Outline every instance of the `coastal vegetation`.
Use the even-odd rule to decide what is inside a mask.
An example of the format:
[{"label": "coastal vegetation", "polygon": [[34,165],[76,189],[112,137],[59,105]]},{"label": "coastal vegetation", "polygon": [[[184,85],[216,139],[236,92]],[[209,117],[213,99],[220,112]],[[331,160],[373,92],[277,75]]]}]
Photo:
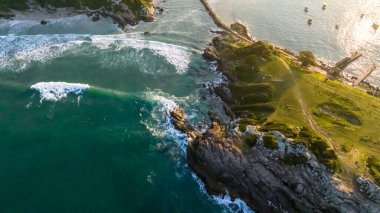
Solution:
[{"label": "coastal vegetation", "polygon": [[378,183],[376,184],[380,184],[380,160],[374,157],[374,156],[370,156],[372,157],[369,157],[367,162],[370,172],[373,176],[375,181]]},{"label": "coastal vegetation", "polygon": [[[98,9],[102,7],[112,7],[112,1],[108,0],[34,0],[34,3],[42,7],[50,6],[57,7],[73,7],[77,9],[81,9],[84,5],[90,9]],[[29,9],[28,0],[0,0],[0,10],[6,10],[10,9],[19,10],[24,10]],[[131,10],[135,11],[140,9],[143,7],[148,7],[152,6],[152,0],[121,0],[121,2],[126,4]]]},{"label": "coastal vegetation", "polygon": [[273,134],[265,134],[263,137],[263,142],[266,148],[273,150],[275,150],[279,148],[278,146],[278,142],[276,138]]},{"label": "coastal vegetation", "polygon": [[260,131],[269,132],[275,130],[292,139],[296,143],[303,144],[316,156],[319,161],[337,173],[343,179],[349,180],[356,173],[367,174],[366,162],[369,156],[374,155],[380,148],[380,133],[373,127],[379,125],[380,111],[380,101],[376,98],[363,91],[345,84],[337,80],[327,78],[326,76],[308,69],[308,67],[316,65],[316,58],[310,51],[302,51],[297,58],[290,56],[280,49],[267,42],[261,41],[250,43],[229,35],[225,35],[218,39],[214,39],[214,45],[223,61],[222,65],[224,74],[230,79],[229,88],[235,103],[230,107],[238,117],[239,130],[244,131],[248,125],[258,126]]},{"label": "coastal vegetation", "polygon": [[317,64],[315,55],[310,51],[302,51],[300,52],[299,53],[298,59],[301,63],[301,66],[305,67],[312,66],[316,66]]},{"label": "coastal vegetation", "polygon": [[255,135],[248,135],[247,137],[246,135],[245,141],[248,146],[251,147],[255,146],[257,141],[257,136]]}]

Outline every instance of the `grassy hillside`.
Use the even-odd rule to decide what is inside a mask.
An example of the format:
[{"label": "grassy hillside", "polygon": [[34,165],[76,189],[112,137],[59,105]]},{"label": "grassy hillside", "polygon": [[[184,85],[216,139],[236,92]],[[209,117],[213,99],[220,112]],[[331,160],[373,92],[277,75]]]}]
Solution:
[{"label": "grassy hillside", "polygon": [[247,124],[260,125],[262,130],[278,130],[297,142],[305,144],[318,158],[321,162],[333,169],[344,178],[348,178],[357,173],[364,173],[368,171],[366,164],[369,156],[375,155],[380,149],[380,132],[378,128],[380,124],[380,100],[358,89],[351,87],[336,80],[327,79],[324,75],[307,70],[270,45],[264,42],[258,42],[252,45],[241,41],[234,40],[230,37],[224,37],[229,45],[218,50],[226,61],[224,65],[225,73],[232,81],[229,86],[236,102],[232,107],[235,113],[241,118],[239,123],[242,131]]}]

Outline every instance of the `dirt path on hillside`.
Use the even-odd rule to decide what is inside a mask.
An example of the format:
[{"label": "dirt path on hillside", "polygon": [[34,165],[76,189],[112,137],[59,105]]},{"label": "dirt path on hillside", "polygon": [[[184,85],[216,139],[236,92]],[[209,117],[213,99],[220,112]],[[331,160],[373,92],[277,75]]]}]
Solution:
[{"label": "dirt path on hillside", "polygon": [[308,121],[308,122],[313,130],[320,134],[329,144],[336,154],[340,159],[342,158],[338,151],[333,144],[333,142],[330,136],[324,131],[320,129],[320,128],[310,113],[308,109],[306,109],[300,90],[297,84],[296,85],[296,80],[291,69],[290,68],[287,63],[282,60],[281,59],[282,62],[289,72],[291,76],[295,86],[296,94],[295,94],[302,110],[302,112]]}]

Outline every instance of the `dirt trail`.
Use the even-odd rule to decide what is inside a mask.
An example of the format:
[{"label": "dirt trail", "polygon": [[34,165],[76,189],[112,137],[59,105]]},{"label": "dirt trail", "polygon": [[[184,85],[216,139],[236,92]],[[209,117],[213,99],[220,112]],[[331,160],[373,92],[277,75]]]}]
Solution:
[{"label": "dirt trail", "polygon": [[328,142],[330,146],[335,152],[339,159],[340,158],[341,159],[342,158],[338,151],[333,144],[333,142],[331,138],[325,131],[321,130],[317,123],[316,122],[313,118],[308,109],[306,109],[300,90],[297,84],[296,85],[296,80],[291,69],[288,65],[287,63],[282,60],[281,59],[282,62],[289,72],[291,76],[295,86],[296,94],[295,94],[302,110],[302,112],[308,121],[312,129],[318,133]]}]

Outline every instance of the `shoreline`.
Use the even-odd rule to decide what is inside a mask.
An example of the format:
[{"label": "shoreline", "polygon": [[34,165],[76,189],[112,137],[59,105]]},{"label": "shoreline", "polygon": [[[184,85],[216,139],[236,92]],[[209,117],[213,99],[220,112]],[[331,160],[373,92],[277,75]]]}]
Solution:
[{"label": "shoreline", "polygon": [[[288,130],[276,129],[263,129],[253,124],[248,125],[241,130],[239,120],[250,118],[241,115],[241,110],[250,112],[254,104],[250,103],[248,99],[255,100],[254,91],[267,85],[247,80],[257,74],[248,76],[242,73],[244,66],[239,63],[238,58],[245,61],[252,53],[260,60],[268,62],[266,57],[255,52],[261,46],[269,45],[272,52],[278,51],[279,55],[289,60],[284,60],[290,66],[300,66],[297,54],[277,45],[248,39],[239,31],[234,30],[222,22],[205,0],[201,0],[217,26],[223,28],[226,32],[214,38],[211,45],[205,49],[203,56],[207,61],[218,61],[219,71],[229,79],[228,85],[210,85],[210,94],[221,98],[226,115],[232,112],[231,121],[223,122],[213,115],[212,108],[209,116],[212,121],[211,127],[203,133],[187,122],[183,111],[178,108],[171,111],[170,116],[175,127],[188,136],[187,156],[189,165],[205,184],[209,194],[224,195],[228,194],[233,198],[240,198],[255,211],[266,212],[284,212],[283,208],[290,212],[322,212],[326,211],[339,212],[380,212],[380,189],[371,178],[365,177],[366,173],[360,174],[350,177],[351,185],[345,182],[333,171],[338,167],[340,155],[336,149],[339,144],[332,144],[328,135],[323,139],[325,144],[331,144],[318,152],[321,148],[311,148],[315,142],[323,140],[319,136],[324,135],[325,130],[318,131],[313,128],[316,124],[308,109],[304,109],[302,98],[298,96],[303,114],[307,117],[313,131],[307,132],[303,126],[299,127],[310,140],[308,145],[296,141],[301,133],[296,136],[286,136]],[[329,78],[329,67],[317,58],[321,66],[309,67],[308,71],[320,73]],[[265,143],[269,135],[279,144],[273,147]],[[237,96],[236,90],[242,92],[245,86],[248,93]],[[256,65],[249,64],[246,70],[251,73]],[[344,84],[349,84],[340,78],[333,78]],[[317,153],[335,153],[328,157]],[[293,72],[289,70],[291,78],[294,82]],[[242,47],[241,53],[237,50]]]},{"label": "shoreline", "polygon": [[[184,112],[178,108],[171,110],[169,115],[175,128],[187,135],[188,140],[187,153],[188,162],[190,167],[204,183],[209,194],[214,195],[228,195],[233,199],[238,198],[242,200],[255,211],[264,212],[302,212],[356,212],[360,211],[374,213],[380,210],[379,188],[369,179],[363,176],[355,177],[352,180],[355,187],[351,187],[339,179],[325,163],[310,149],[304,144],[297,142],[295,138],[286,136],[281,130],[264,130],[252,124],[241,130],[239,120],[245,118],[236,113],[237,98],[233,89],[235,84],[242,89],[242,84],[246,83],[249,87],[257,85],[257,90],[262,89],[265,83],[254,83],[245,81],[233,76],[231,68],[239,65],[235,58],[245,58],[249,52],[239,52],[239,48],[250,47],[253,52],[258,49],[248,44],[242,45],[237,37],[229,34],[224,34],[213,39],[212,47],[207,48],[204,55],[205,59],[211,62],[217,60],[220,71],[229,78],[229,84],[217,84],[208,86],[211,97],[220,97],[223,107],[230,120],[221,121],[210,108],[209,116],[211,121],[211,127],[205,131],[201,131],[187,122]],[[278,143],[275,147],[268,145],[266,141],[269,135]],[[312,133],[301,128],[305,135],[312,137]],[[241,56],[233,55],[235,51]]]},{"label": "shoreline", "polygon": [[36,21],[40,21],[48,19],[56,19],[72,17],[83,14],[84,13],[78,13],[78,11],[73,8],[57,8],[57,10],[53,12],[48,12],[48,10],[44,8],[35,8],[25,11],[20,11],[12,10],[12,12],[16,15],[11,19],[13,20],[20,21],[27,20]]},{"label": "shoreline", "polygon": [[82,8],[78,9],[69,6],[57,7],[42,7],[38,5],[34,4],[28,4],[29,8],[25,10],[16,10],[8,8],[8,11],[0,11],[0,19],[13,20],[26,20],[41,21],[42,26],[48,23],[44,19],[56,19],[76,16],[77,15],[87,15],[94,22],[98,21],[102,17],[109,17],[113,19],[114,23],[117,23],[119,27],[124,31],[128,25],[136,26],[140,21],[150,22],[154,21],[155,7],[152,0],[151,3],[143,6],[139,9],[135,10],[128,8],[128,6],[123,3],[112,2],[110,5],[105,5],[96,9],[90,9],[86,6],[82,6]]},{"label": "shoreline", "polygon": [[[361,90],[365,90],[369,94],[373,94],[374,97],[380,97],[380,94],[376,93],[380,85],[375,85],[368,82],[364,79],[359,85],[355,86],[352,85],[353,81],[361,76],[354,76],[350,74],[349,75],[344,73],[340,76],[336,77],[332,77],[330,71],[335,67],[327,63],[320,57],[316,56],[316,61],[318,62],[318,66],[311,66],[308,68],[312,71],[320,73],[326,76],[326,77],[335,79],[354,88]],[[217,26],[248,42],[253,43],[257,42],[254,39],[248,40],[240,35],[229,27],[228,25],[224,23],[208,2],[208,0],[201,0],[204,7]],[[270,45],[283,52],[282,53],[287,56],[292,60],[296,62],[298,61],[297,56],[298,54],[280,45],[268,41]],[[244,25],[248,29],[249,29]]]}]

